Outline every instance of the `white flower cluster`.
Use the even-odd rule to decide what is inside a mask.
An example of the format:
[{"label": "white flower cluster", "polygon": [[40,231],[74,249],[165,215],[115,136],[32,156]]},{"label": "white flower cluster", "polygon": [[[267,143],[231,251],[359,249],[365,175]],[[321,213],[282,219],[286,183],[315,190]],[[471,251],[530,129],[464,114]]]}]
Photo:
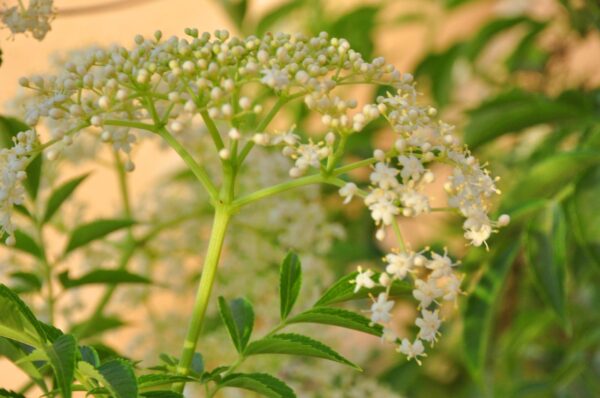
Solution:
[{"label": "white flower cluster", "polygon": [[16,6],[0,9],[0,20],[6,25],[13,35],[30,32],[36,40],[42,40],[51,29],[50,23],[56,14],[53,5],[53,0],[30,0],[27,8],[24,7],[21,1]]},{"label": "white flower cluster", "polygon": [[[426,252],[395,251],[386,255],[384,260],[387,264],[385,271],[380,274],[376,281],[372,278],[376,275],[370,269],[364,270],[359,267],[357,276],[355,280],[355,293],[364,288],[369,289],[376,287],[386,288],[374,299],[369,311],[372,322],[384,325],[384,332],[383,339],[388,342],[397,344],[397,351],[419,362],[419,356],[426,356],[423,342],[428,342],[433,346],[440,334],[439,329],[441,325],[440,310],[442,302],[454,302],[461,293],[460,286],[462,278],[454,269],[458,263],[454,262],[448,257],[447,253],[441,254],[430,252],[428,257]],[[394,281],[412,281],[413,288],[412,292],[413,296],[419,303],[420,316],[416,319],[415,323],[419,330],[414,342],[405,337],[400,340],[393,329],[392,321],[393,315],[392,311],[395,304],[390,295],[390,290]]]},{"label": "white flower cluster", "polygon": [[18,133],[13,139],[14,144],[10,149],[0,149],[0,236],[4,231],[8,236],[5,243],[8,245],[15,245],[15,239],[14,234],[15,228],[12,219],[13,205],[23,204],[25,192],[22,182],[26,177],[26,168],[30,161],[32,153],[37,143],[37,134],[32,130]]}]

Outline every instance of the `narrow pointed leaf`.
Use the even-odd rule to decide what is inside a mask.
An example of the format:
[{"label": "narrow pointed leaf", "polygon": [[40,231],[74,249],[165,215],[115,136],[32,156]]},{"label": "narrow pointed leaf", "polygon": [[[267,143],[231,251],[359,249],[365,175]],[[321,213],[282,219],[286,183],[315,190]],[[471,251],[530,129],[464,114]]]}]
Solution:
[{"label": "narrow pointed leaf", "polygon": [[249,301],[243,298],[239,298],[227,303],[223,297],[219,297],[218,301],[220,314],[223,321],[228,331],[234,345],[239,353],[242,353],[246,347],[252,332],[254,321],[254,313],[251,305]]},{"label": "narrow pointed leaf", "polygon": [[134,224],[134,220],[122,219],[100,219],[77,227],[72,233],[68,243],[65,249],[65,255],[80,247],[86,245],[91,242],[105,237],[111,233],[131,226]]},{"label": "narrow pointed leaf", "polygon": [[599,268],[600,266],[600,212],[597,205],[600,194],[600,167],[594,167],[585,174],[577,184],[575,193],[571,202],[570,210],[571,220],[575,234],[580,245]]},{"label": "narrow pointed leaf", "polygon": [[351,329],[374,335],[379,337],[383,335],[383,330],[382,326],[375,324],[371,327],[371,321],[361,315],[354,312],[338,308],[322,307],[317,307],[301,313],[287,320],[287,324],[298,323],[314,323],[330,325]]},{"label": "narrow pointed leaf", "polygon": [[0,336],[9,338],[36,348],[41,347],[46,339],[45,332],[36,318],[31,311],[23,301],[5,285],[0,284]]},{"label": "narrow pointed leaf", "polygon": [[528,263],[533,271],[544,298],[553,309],[560,319],[562,324],[567,325],[566,304],[566,241],[567,237],[565,215],[560,205],[556,203],[551,203],[543,209],[532,219],[528,229],[527,239],[525,247]]},{"label": "narrow pointed leaf", "polygon": [[280,311],[281,319],[287,318],[296,301],[300,291],[302,279],[302,273],[300,260],[296,254],[290,252],[283,261],[280,270]]},{"label": "narrow pointed leaf", "polygon": [[[381,292],[386,289],[380,286],[370,289],[361,288],[358,292],[354,292],[355,286],[353,282],[358,274],[356,271],[343,277],[331,286],[315,304],[314,306],[325,306],[348,301],[368,298],[370,294],[376,296]],[[409,283],[405,281],[394,281],[394,282],[390,290],[390,296],[395,297],[404,296],[412,294],[412,289]],[[378,273],[374,273],[373,280],[377,280],[380,274]]]},{"label": "narrow pointed leaf", "polygon": [[84,174],[84,175],[74,178],[66,182],[56,189],[52,193],[50,197],[47,202],[45,214],[43,220],[44,223],[49,221],[56,212],[61,206],[73,193],[76,189],[90,174]]},{"label": "narrow pointed leaf", "polygon": [[71,335],[62,335],[50,346],[45,349],[48,359],[53,371],[63,398],[70,398],[72,395],[71,385],[74,377],[76,354],[77,346],[75,338]]},{"label": "narrow pointed leaf", "polygon": [[77,278],[72,279],[69,277],[68,270],[58,275],[59,280],[65,289],[92,284],[152,284],[151,280],[143,276],[129,272],[129,271],[117,269],[97,269]]},{"label": "narrow pointed leaf", "polygon": [[[39,259],[43,258],[42,257],[42,251],[39,246],[33,238],[28,234],[21,230],[17,229],[14,233],[15,241],[15,245],[8,248],[18,250],[22,252],[27,253]],[[0,239],[0,245],[5,245],[5,239]]]},{"label": "narrow pointed leaf", "polygon": [[0,388],[0,398],[27,398],[23,395],[13,391]]},{"label": "narrow pointed leaf", "polygon": [[295,398],[296,396],[293,390],[286,384],[282,381],[268,374],[260,373],[249,373],[245,374],[241,373],[235,373],[229,375],[222,380],[219,385],[221,387],[233,387],[253,391],[269,398]]},{"label": "narrow pointed leaf", "polygon": [[297,334],[287,333],[289,334],[278,334],[250,343],[244,353],[247,356],[263,354],[283,354],[316,357],[338,362],[360,370],[360,368],[324,344],[311,338]]},{"label": "narrow pointed leaf", "polygon": [[143,375],[138,378],[138,386],[140,390],[158,387],[163,386],[168,386],[174,383],[185,382],[193,381],[194,379],[187,376],[167,374],[146,374],[148,375]]},{"label": "narrow pointed leaf", "polygon": [[507,243],[497,247],[491,260],[488,268],[472,293],[468,297],[464,312],[463,342],[465,359],[470,372],[477,380],[482,381],[481,377],[486,363],[488,347],[496,308],[507,275],[516,257],[521,245],[520,239],[513,239]]}]

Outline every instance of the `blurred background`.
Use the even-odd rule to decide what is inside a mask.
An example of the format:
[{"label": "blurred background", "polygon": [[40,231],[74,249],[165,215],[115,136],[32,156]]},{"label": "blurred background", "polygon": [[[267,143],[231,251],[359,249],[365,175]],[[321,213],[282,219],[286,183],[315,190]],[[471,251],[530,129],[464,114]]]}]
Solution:
[{"label": "blurred background", "polygon": [[[274,31],[316,33],[323,31],[346,39],[367,58],[383,56],[402,71],[414,73],[424,100],[438,106],[443,119],[457,126],[457,132],[479,158],[488,161],[504,193],[497,210],[512,215],[511,226],[492,238],[489,249],[467,249],[460,239],[460,226],[452,217],[429,216],[405,223],[406,238],[414,248],[449,245],[452,255],[463,256],[464,288],[469,294],[460,300],[458,313],[451,316],[440,345],[431,351],[422,367],[398,357],[376,341],[352,334],[331,333],[330,341],[344,341],[342,352],[367,366],[365,373],[356,377],[331,365],[324,366],[330,376],[313,380],[315,365],[308,362],[259,364],[279,369],[305,397],[600,397],[600,101],[600,4],[595,0],[381,0],[377,1],[295,0],[56,0],[57,16],[47,37],[41,42],[21,36],[11,39],[6,31],[0,32],[3,63],[0,69],[0,114],[19,116],[18,77],[50,72],[69,52],[93,45],[132,44],[134,34],[150,35],[159,28],[166,37],[193,26],[204,32],[224,28],[239,36]],[[339,201],[328,189],[305,191],[300,199],[284,198],[273,204],[282,223],[262,231],[243,231],[231,237],[225,267],[232,271],[268,275],[247,294],[259,301],[283,251],[277,246],[290,246],[299,251],[316,280],[330,280],[362,264],[376,263],[389,246],[373,241],[373,224],[366,213],[351,207],[340,210]],[[206,219],[201,216],[140,254],[136,263],[139,271],[167,279],[178,266],[187,281],[176,296],[125,287],[110,307],[113,314],[127,313],[127,323],[115,324],[86,337],[132,357],[155,358],[160,351],[176,355],[179,347],[168,345],[184,332],[187,307],[197,278],[197,241],[188,239],[209,227]],[[185,177],[165,178],[164,170],[176,171],[180,163],[157,145],[146,145],[135,156],[137,169],[130,181],[132,201],[140,204],[152,197],[158,208],[183,201],[192,208],[203,207],[181,184]],[[106,168],[95,172],[75,195],[83,203],[69,213],[104,216],[120,211],[113,170]],[[386,140],[388,132],[377,120],[349,146],[355,156],[370,156],[376,143]],[[17,389],[27,382],[19,369],[0,358],[0,386]],[[74,293],[81,308],[66,309],[61,319],[65,327],[71,327],[79,312],[102,293],[93,289]],[[36,294],[9,272],[21,261],[4,251],[1,278],[13,285],[21,283],[25,294]],[[317,196],[320,208],[312,210],[310,220],[293,220],[293,213]],[[89,165],[66,161],[60,179],[81,174]],[[286,115],[302,129],[310,131],[310,120],[300,108]],[[241,281],[222,280],[219,294],[248,289],[245,279]],[[223,338],[218,322],[204,334],[216,344]],[[285,234],[305,232],[309,222],[311,231],[301,243]],[[414,317],[409,305],[398,309],[398,319]],[[383,87],[359,93],[366,99],[373,99]],[[158,184],[163,192],[150,194],[148,187]],[[155,212],[142,204],[139,212]],[[212,355],[232,355],[216,350]],[[252,248],[238,244],[245,239]],[[261,297],[267,307],[269,295]]]}]

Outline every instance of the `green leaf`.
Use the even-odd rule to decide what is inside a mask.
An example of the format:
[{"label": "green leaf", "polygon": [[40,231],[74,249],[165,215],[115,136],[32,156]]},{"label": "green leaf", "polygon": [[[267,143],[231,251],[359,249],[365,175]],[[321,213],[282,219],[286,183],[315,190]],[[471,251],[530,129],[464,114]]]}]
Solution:
[{"label": "green leaf", "polygon": [[130,363],[121,359],[116,359],[102,365],[98,368],[98,372],[102,375],[103,380],[97,380],[108,389],[115,398],[130,398],[138,396],[138,387],[136,378],[132,367]]},{"label": "green leaf", "polygon": [[97,352],[93,347],[89,346],[80,346],[79,349],[82,360],[87,363],[94,367],[96,367],[100,365],[100,360],[99,356]]},{"label": "green leaf", "polygon": [[436,53],[432,53],[426,56],[417,67],[415,71],[415,77],[427,76],[430,86],[432,96],[438,106],[443,107],[449,103],[452,97],[454,86],[453,70],[456,62],[459,58],[463,51],[464,47],[464,43],[458,43],[442,52]]},{"label": "green leaf", "polygon": [[162,390],[158,391],[152,391],[144,392],[140,394],[142,397],[149,398],[184,398],[184,396],[180,393],[168,390]]},{"label": "green leaf", "polygon": [[[14,145],[12,139],[14,137],[20,132],[26,131],[30,129],[30,127],[17,119],[9,117],[4,117],[0,116],[0,147],[5,147],[9,148]],[[35,199],[38,193],[41,175],[42,163],[42,155],[38,155],[32,160],[31,160],[26,170],[27,177],[23,184],[27,192],[31,198]]]},{"label": "green leaf", "polygon": [[241,373],[235,373],[227,376],[219,383],[219,387],[233,387],[253,391],[270,398],[295,398],[296,396],[293,390],[286,384],[282,381],[268,374],[262,373],[249,373],[245,374]]},{"label": "green leaf", "polygon": [[474,39],[469,42],[466,49],[466,55],[471,61],[475,60],[486,46],[490,43],[491,40],[501,33],[517,25],[527,22],[531,22],[532,20],[523,16],[513,17],[494,19],[482,27],[474,38]]},{"label": "green leaf", "polygon": [[[22,252],[27,253],[39,259],[43,258],[42,250],[33,238],[29,235],[21,230],[17,229],[14,233],[15,239],[15,246],[9,246],[10,249],[18,250]],[[0,245],[5,245],[4,239],[0,239]]]},{"label": "green leaf", "polygon": [[69,271],[64,271],[58,275],[59,280],[63,287],[67,289],[84,285],[95,284],[152,284],[151,280],[143,276],[120,269],[96,269],[78,278],[72,279],[69,276]]},{"label": "green leaf", "polygon": [[42,280],[37,274],[28,272],[14,272],[9,275],[12,281],[12,290],[18,294],[36,292],[41,290],[42,286]]},{"label": "green leaf", "polygon": [[135,223],[133,220],[123,219],[101,219],[103,220],[98,220],[79,226],[73,231],[72,231],[70,239],[64,252],[66,254],[95,240],[103,238],[111,233],[131,226]]},{"label": "green leaf", "polygon": [[74,376],[77,344],[75,338],[71,335],[66,334],[59,337],[52,345],[45,348],[45,351],[48,357],[49,362],[54,372],[55,377],[63,398],[70,398],[72,395],[71,385],[73,381]]},{"label": "green leaf", "polygon": [[594,167],[584,174],[577,184],[575,192],[573,196],[571,210],[574,234],[578,239],[579,243],[595,263],[600,267],[600,211],[598,203],[598,198],[600,198],[600,167]]},{"label": "green leaf", "polygon": [[276,334],[251,343],[249,344],[244,353],[247,356],[263,354],[283,354],[303,356],[317,357],[341,363],[360,370],[360,368],[327,346],[320,342],[305,336],[296,334],[289,333],[287,334]]},{"label": "green leaf", "polygon": [[296,254],[289,252],[282,263],[280,270],[280,311],[281,319],[287,318],[296,301],[300,291],[302,280],[302,272],[300,260]]},{"label": "green leaf", "polygon": [[89,175],[89,173],[72,179],[66,182],[59,187],[53,191],[48,200],[44,217],[43,222],[48,222],[60,207],[73,193],[76,189]]},{"label": "green leaf", "polygon": [[26,352],[21,344],[9,339],[0,336],[0,357],[4,357],[8,359],[20,368],[24,373],[28,375],[30,379],[34,381],[37,385],[41,387],[43,391],[47,391],[44,379],[38,368],[32,363],[27,361],[23,361],[24,358],[28,356],[28,352]]},{"label": "green leaf", "polygon": [[527,170],[527,174],[524,175],[509,193],[504,201],[503,208],[505,210],[510,209],[532,199],[547,198],[551,198],[588,169],[592,166],[600,164],[600,153],[596,151],[588,151],[583,150],[560,153],[550,156],[537,163]]},{"label": "green leaf", "polygon": [[46,334],[31,311],[22,300],[5,285],[0,284],[0,336],[12,339],[30,346],[40,348],[46,339]]},{"label": "green leaf", "polygon": [[241,30],[247,10],[248,6],[248,0],[219,0],[219,2],[233,22],[237,28]]},{"label": "green leaf", "polygon": [[279,22],[282,22],[283,19],[291,13],[304,5],[304,0],[292,0],[276,7],[261,18],[256,26],[255,31],[257,36],[262,36],[268,31],[275,25]]},{"label": "green leaf", "polygon": [[[370,294],[376,296],[385,290],[385,288],[378,286],[371,289],[362,289],[355,293],[355,286],[353,282],[358,274],[356,271],[343,277],[330,287],[326,291],[320,299],[316,302],[314,306],[325,306],[348,301],[368,298]],[[412,288],[408,282],[404,281],[394,281],[389,293],[391,297],[396,297],[410,295],[412,294]],[[380,273],[374,273],[373,280],[378,280]]]},{"label": "green leaf", "polygon": [[234,345],[239,353],[243,353],[248,343],[252,332],[254,321],[254,314],[251,303],[244,298],[238,298],[232,301],[228,304],[223,297],[219,297],[218,301],[220,314],[223,321],[228,331]]},{"label": "green leaf", "polygon": [[179,375],[163,374],[146,374],[148,375],[143,375],[138,378],[138,385],[140,390],[158,387],[168,385],[175,383],[193,381],[191,377]]},{"label": "green leaf", "polygon": [[381,337],[383,333],[382,326],[375,324],[371,326],[371,321],[361,315],[351,311],[337,308],[321,307],[317,307],[301,313],[291,318],[286,322],[287,324],[300,323],[314,323],[338,326],[344,328],[351,329]]},{"label": "green leaf", "polygon": [[122,320],[122,319],[110,316],[101,316],[93,318],[93,324],[89,326],[91,319],[74,325],[71,329],[71,333],[72,333],[82,339],[100,335],[108,331],[120,328],[128,324]]},{"label": "green leaf", "polygon": [[491,141],[505,134],[515,132],[540,124],[565,124],[584,123],[590,120],[598,119],[599,115],[593,104],[593,93],[582,99],[581,91],[576,99],[568,92],[556,98],[551,98],[544,95],[515,89],[497,96],[469,112],[469,121],[464,130],[466,144],[473,148]]},{"label": "green leaf", "polygon": [[0,388],[0,398],[26,398],[24,395],[17,393],[13,391],[5,390],[7,389]]},{"label": "green leaf", "polygon": [[488,348],[494,315],[506,277],[516,257],[521,245],[520,239],[511,239],[506,243],[497,247],[484,274],[474,290],[468,297],[464,311],[464,320],[463,335],[464,353],[468,369],[478,381],[482,381],[483,372],[486,362]]},{"label": "green leaf", "polygon": [[541,210],[531,221],[527,232],[525,246],[528,263],[534,274],[542,291],[542,295],[548,302],[560,319],[562,324],[567,324],[566,303],[566,241],[567,237],[565,216],[560,204],[553,202]]},{"label": "green leaf", "polygon": [[374,48],[373,34],[376,26],[376,18],[380,7],[372,6],[362,6],[354,9],[348,13],[343,15],[331,24],[328,30],[332,37],[344,38],[348,41],[353,49],[361,54],[366,60],[372,56]]}]

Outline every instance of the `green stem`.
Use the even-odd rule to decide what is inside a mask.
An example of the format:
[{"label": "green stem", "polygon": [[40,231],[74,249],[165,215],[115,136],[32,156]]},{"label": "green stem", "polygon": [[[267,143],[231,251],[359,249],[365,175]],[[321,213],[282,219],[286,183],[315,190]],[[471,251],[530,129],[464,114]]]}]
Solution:
[{"label": "green stem", "polygon": [[[185,341],[184,342],[181,357],[177,368],[178,374],[187,375],[196,349],[197,343],[203,324],[207,308],[214,283],[217,269],[225,237],[226,230],[231,217],[231,209],[223,205],[217,205],[215,208],[215,214],[213,225],[201,276],[193,310]],[[174,391],[182,393],[186,383],[178,383],[173,386]]]},{"label": "green stem", "polygon": [[406,244],[403,237],[400,227],[396,218],[394,218],[392,222],[392,226],[395,234],[397,238],[400,248],[401,251],[406,251]]},{"label": "green stem", "polygon": [[182,144],[175,139],[163,126],[157,128],[156,133],[164,139],[179,155],[208,192],[212,200],[216,201],[218,197],[218,192],[205,169],[199,164],[195,160]]},{"label": "green stem", "polygon": [[220,150],[224,148],[224,144],[221,137],[217,127],[212,119],[206,111],[200,111],[200,114],[208,130],[217,149]]}]

